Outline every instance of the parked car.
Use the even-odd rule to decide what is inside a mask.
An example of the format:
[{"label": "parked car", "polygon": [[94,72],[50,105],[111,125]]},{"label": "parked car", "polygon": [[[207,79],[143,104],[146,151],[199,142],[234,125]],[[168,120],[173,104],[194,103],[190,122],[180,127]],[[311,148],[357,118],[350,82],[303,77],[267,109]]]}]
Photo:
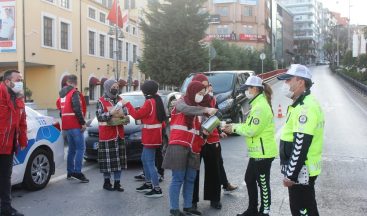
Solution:
[{"label": "parked car", "polygon": [[12,185],[23,183],[26,188],[30,190],[38,190],[44,188],[48,183],[51,177],[55,172],[55,168],[63,162],[64,158],[64,141],[61,132],[59,123],[54,118],[40,114],[40,113],[26,106],[25,109],[26,113],[28,145],[26,149],[20,150],[13,160],[13,172],[11,180]]},{"label": "parked car", "polygon": [[[251,75],[255,75],[254,71],[248,70],[244,70],[240,71],[219,71],[203,72],[208,78],[213,87],[214,95],[216,97],[218,105],[221,111],[223,116],[223,120],[230,122],[236,122],[234,123],[243,122],[245,113],[249,110],[248,106],[247,99],[244,94],[239,91],[240,86],[245,83],[246,79]],[[196,73],[192,73],[185,79],[182,86],[180,91],[183,93],[186,92],[187,87]]]},{"label": "parked car", "polygon": [[[141,133],[142,125],[136,123],[134,118],[129,115],[130,119],[130,123],[124,126],[125,139],[126,145],[126,153],[128,161],[139,161],[141,156],[142,149],[143,147],[141,143]],[[87,128],[85,135],[86,149],[84,157],[87,160],[97,160],[98,156],[98,145],[99,139],[98,122],[96,116]],[[144,104],[145,98],[140,90],[136,92],[130,92],[121,94],[120,97],[122,97],[126,100],[131,102],[134,107],[140,107]],[[167,117],[171,111],[173,102],[179,94],[178,92],[164,91],[160,91],[158,92],[161,97],[166,109]],[[167,132],[163,136],[163,142],[166,143],[168,142]],[[168,131],[167,127],[165,131]]]}]

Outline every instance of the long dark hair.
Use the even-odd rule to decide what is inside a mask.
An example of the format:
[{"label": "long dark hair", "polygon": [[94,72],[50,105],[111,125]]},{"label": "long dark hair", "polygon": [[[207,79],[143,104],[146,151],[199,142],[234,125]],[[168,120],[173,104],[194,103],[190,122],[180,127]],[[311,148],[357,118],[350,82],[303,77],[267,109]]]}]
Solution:
[{"label": "long dark hair", "polygon": [[161,122],[165,121],[167,117],[163,102],[161,98],[158,94],[153,94],[155,95],[145,95],[145,98],[148,99],[152,98],[154,99],[156,103],[157,117],[158,121]]},{"label": "long dark hair", "polygon": [[[263,88],[259,88],[261,92],[263,92],[270,107],[271,108],[272,108],[272,104],[271,103],[273,91],[269,84],[263,82],[262,85],[264,86]],[[272,111],[273,113],[273,110]]]}]

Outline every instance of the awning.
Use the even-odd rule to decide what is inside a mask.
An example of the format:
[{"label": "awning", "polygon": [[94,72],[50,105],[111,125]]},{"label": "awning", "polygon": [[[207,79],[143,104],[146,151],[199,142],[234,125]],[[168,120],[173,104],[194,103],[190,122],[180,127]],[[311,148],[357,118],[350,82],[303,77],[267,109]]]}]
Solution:
[{"label": "awning", "polygon": [[119,79],[119,81],[118,82],[120,87],[126,86],[127,84],[128,83],[124,80],[123,79]]},{"label": "awning", "polygon": [[62,79],[61,83],[61,87],[63,87],[67,85],[66,81],[67,81],[68,76],[66,74]]},{"label": "awning", "polygon": [[100,85],[103,86],[104,82],[108,80],[107,78],[102,78],[100,82]]},{"label": "awning", "polygon": [[89,81],[89,85],[92,86],[99,85],[100,83],[99,79],[95,77],[91,77]]},{"label": "awning", "polygon": [[134,86],[138,86],[139,85],[139,81],[138,80],[134,80],[132,84]]}]

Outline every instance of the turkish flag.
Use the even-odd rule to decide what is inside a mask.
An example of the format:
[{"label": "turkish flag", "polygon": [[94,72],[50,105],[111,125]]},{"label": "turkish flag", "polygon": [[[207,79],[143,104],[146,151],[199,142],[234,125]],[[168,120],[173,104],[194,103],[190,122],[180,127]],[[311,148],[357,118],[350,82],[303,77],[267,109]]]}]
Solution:
[{"label": "turkish flag", "polygon": [[124,23],[126,23],[127,19],[127,13],[124,17],[124,19],[122,16],[121,9],[118,3],[118,0],[114,0],[112,7],[108,14],[107,19],[121,28],[122,28]]}]

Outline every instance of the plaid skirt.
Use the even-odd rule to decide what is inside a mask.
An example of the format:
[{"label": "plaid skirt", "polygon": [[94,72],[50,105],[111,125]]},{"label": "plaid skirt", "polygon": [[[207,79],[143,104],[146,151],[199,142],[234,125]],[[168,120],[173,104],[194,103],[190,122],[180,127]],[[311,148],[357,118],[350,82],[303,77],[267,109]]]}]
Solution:
[{"label": "plaid skirt", "polygon": [[127,166],[126,153],[126,149],[125,140],[118,138],[119,139],[115,140],[99,142],[98,155],[98,161],[101,173],[119,171],[123,169],[124,167],[126,170]]}]

